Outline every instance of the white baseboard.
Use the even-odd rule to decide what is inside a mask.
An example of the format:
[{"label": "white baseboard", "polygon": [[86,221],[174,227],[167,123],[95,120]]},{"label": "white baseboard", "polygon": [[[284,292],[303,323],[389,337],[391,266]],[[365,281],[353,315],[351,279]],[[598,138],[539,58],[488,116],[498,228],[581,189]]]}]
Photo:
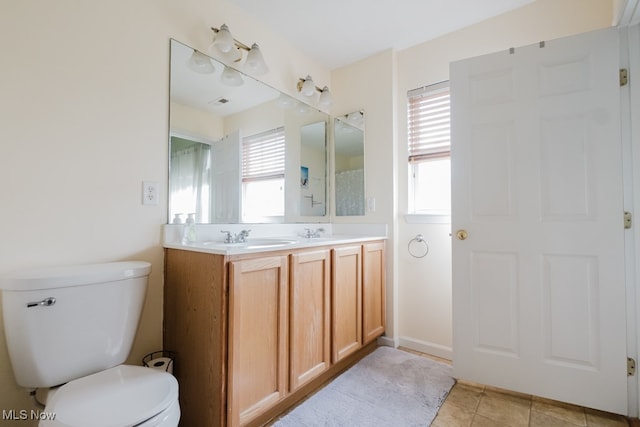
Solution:
[{"label": "white baseboard", "polygon": [[377,338],[377,344],[380,346],[387,346],[391,347],[396,348],[399,346],[399,340],[396,338],[392,338],[385,336],[381,336]]},{"label": "white baseboard", "polygon": [[448,360],[452,360],[453,352],[452,348],[433,343],[415,339],[408,337],[399,337],[399,346],[405,347],[409,349],[432,355],[438,357]]}]

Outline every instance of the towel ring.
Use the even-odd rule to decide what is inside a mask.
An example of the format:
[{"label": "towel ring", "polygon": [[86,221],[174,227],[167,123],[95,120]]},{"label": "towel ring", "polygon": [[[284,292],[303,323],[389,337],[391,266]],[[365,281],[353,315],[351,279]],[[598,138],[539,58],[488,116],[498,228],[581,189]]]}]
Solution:
[{"label": "towel ring", "polygon": [[[429,246],[425,240],[422,234],[419,234],[408,242],[408,250],[411,256],[418,258],[422,258],[429,253]],[[415,247],[412,251],[412,244],[419,244],[421,243],[425,244],[423,249],[418,251]]]}]

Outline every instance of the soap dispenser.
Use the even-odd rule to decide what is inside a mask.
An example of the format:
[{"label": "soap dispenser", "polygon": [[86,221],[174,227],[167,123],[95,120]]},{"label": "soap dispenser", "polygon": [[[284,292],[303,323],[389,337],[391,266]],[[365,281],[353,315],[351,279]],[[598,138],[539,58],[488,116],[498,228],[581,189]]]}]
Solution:
[{"label": "soap dispenser", "polygon": [[195,221],[193,213],[189,213],[185,223],[183,231],[182,244],[190,244],[195,243],[196,239],[195,228]]}]

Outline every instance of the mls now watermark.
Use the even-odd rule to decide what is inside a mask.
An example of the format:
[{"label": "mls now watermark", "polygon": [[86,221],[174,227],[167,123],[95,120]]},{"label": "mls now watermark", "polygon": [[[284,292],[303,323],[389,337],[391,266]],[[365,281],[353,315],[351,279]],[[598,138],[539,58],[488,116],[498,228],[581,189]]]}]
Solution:
[{"label": "mls now watermark", "polygon": [[56,419],[56,414],[52,412],[47,412],[35,410],[13,410],[15,409],[7,410],[2,409],[2,420],[48,420],[52,421]]}]

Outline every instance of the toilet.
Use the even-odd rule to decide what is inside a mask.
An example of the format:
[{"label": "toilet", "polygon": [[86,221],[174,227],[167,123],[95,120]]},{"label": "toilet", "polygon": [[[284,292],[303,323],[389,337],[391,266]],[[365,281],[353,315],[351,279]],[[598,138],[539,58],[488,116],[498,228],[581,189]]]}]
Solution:
[{"label": "toilet", "polygon": [[45,390],[46,401],[39,423],[40,427],[149,427],[154,426],[177,427],[180,416],[177,381],[170,373],[141,366],[123,365],[130,352],[142,311],[151,264],[140,261],[128,261],[20,271],[0,277],[5,334],[12,367],[17,384],[33,392]]}]

